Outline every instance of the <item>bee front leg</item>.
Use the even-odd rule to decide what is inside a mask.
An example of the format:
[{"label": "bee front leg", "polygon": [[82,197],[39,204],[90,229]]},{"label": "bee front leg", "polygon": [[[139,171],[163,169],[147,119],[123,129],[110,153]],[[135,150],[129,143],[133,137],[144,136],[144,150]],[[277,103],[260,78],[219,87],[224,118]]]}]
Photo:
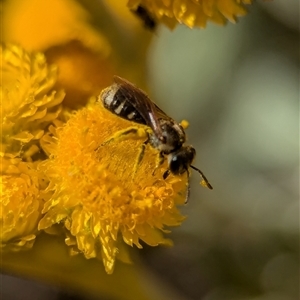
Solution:
[{"label": "bee front leg", "polygon": [[163,177],[164,181],[170,174],[170,170],[168,169],[164,172]]}]

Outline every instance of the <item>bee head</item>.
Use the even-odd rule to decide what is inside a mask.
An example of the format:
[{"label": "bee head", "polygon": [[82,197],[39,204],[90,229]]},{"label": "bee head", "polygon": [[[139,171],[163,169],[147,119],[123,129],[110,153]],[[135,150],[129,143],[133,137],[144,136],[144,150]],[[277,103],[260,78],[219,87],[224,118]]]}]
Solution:
[{"label": "bee head", "polygon": [[195,149],[191,146],[182,146],[181,148],[176,151],[169,154],[168,158],[169,168],[171,172],[175,175],[182,174],[187,171],[188,171],[188,169],[195,157],[196,153]]}]

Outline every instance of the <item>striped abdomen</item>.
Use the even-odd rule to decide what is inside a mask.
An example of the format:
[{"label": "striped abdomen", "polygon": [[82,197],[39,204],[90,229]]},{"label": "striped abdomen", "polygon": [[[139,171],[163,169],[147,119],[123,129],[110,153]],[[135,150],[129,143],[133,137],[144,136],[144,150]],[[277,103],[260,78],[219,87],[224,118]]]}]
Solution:
[{"label": "striped abdomen", "polygon": [[146,125],[145,121],[140,114],[136,109],[131,103],[130,95],[128,93],[125,97],[119,88],[119,85],[114,84],[107,88],[102,91],[99,97],[103,104],[105,108],[106,108],[113,113],[125,119]]}]

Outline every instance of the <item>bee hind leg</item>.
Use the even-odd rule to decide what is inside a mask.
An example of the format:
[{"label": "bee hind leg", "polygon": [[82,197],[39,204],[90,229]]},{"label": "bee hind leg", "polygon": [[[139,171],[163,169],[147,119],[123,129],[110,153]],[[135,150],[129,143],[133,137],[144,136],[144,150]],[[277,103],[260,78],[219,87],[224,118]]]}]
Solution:
[{"label": "bee hind leg", "polygon": [[149,137],[141,146],[139,150],[139,151],[135,165],[134,164],[133,177],[134,177],[136,173],[138,168],[142,161],[144,157],[146,146],[148,144],[149,140]]},{"label": "bee hind leg", "polygon": [[154,176],[156,171],[164,162],[165,158],[162,152],[160,152],[158,156],[157,154],[156,164],[154,169],[152,173],[153,177]]},{"label": "bee hind leg", "polygon": [[95,150],[96,151],[101,147],[106,145],[112,142],[117,141],[122,141],[130,139],[136,140],[145,138],[146,136],[148,139],[148,134],[146,130],[144,128],[136,127],[132,127],[134,126],[121,130],[120,130],[116,132],[108,139],[98,146]]}]

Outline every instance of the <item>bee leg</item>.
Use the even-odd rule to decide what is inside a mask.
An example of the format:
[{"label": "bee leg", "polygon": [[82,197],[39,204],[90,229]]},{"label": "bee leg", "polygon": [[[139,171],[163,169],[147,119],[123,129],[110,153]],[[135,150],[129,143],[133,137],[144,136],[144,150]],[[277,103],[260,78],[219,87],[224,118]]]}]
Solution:
[{"label": "bee leg", "polygon": [[121,141],[129,139],[135,139],[133,140],[142,139],[149,136],[145,129],[137,127],[130,127],[123,130],[118,131],[111,136],[110,138],[105,141],[94,150],[96,151],[101,147],[114,141]]},{"label": "bee leg", "polygon": [[139,150],[138,158],[137,159],[134,167],[133,176],[134,177],[136,173],[138,168],[144,157],[146,146],[148,144],[149,140],[149,137],[141,146]]},{"label": "bee leg", "polygon": [[153,171],[152,176],[154,176],[156,171],[164,162],[165,158],[162,152],[161,151],[157,157],[156,162],[156,163],[155,167]]},{"label": "bee leg", "polygon": [[168,169],[164,172],[163,177],[164,181],[170,174],[170,170]]}]

